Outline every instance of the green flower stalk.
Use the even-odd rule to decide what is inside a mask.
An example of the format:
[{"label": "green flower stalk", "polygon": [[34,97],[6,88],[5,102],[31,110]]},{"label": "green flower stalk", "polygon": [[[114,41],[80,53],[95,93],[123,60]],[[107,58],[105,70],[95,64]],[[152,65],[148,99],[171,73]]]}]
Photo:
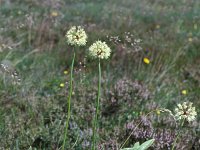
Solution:
[{"label": "green flower stalk", "polygon": [[99,73],[98,80],[98,93],[96,103],[96,111],[95,116],[93,122],[93,128],[92,145],[92,150],[95,150],[96,145],[97,141],[96,142],[97,137],[96,132],[97,134],[98,120],[100,109],[99,110],[100,104],[101,88],[101,61],[100,61],[101,59],[105,59],[109,58],[111,51],[111,50],[107,45],[105,42],[97,41],[96,42],[92,44],[89,48],[89,54],[90,56],[99,60],[98,66],[98,75]]},{"label": "green flower stalk", "polygon": [[[86,44],[87,36],[84,30],[85,29],[82,29],[79,25],[78,27],[74,26],[66,33],[65,37],[66,36],[68,44],[69,44],[73,46],[84,46]],[[62,150],[65,150],[66,140],[67,142],[67,136],[69,124],[71,113],[71,100],[73,89],[73,75],[74,65],[76,53],[75,54],[75,49],[73,49],[74,52],[72,61],[70,71],[70,86],[69,93],[67,101],[68,106],[67,104],[67,112],[68,110],[67,116],[65,130],[64,134],[64,138],[62,148]]]},{"label": "green flower stalk", "polygon": [[174,141],[172,146],[172,150],[174,150],[176,143],[179,138],[181,130],[182,126],[183,127],[185,119],[183,119],[179,129],[178,132],[178,133]]}]

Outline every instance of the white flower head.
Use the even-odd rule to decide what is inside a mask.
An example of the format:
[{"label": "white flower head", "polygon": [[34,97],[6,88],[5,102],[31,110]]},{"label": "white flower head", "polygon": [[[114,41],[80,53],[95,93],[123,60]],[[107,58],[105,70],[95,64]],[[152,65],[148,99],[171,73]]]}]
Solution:
[{"label": "white flower head", "polygon": [[96,41],[96,42],[92,44],[89,48],[89,55],[94,58],[105,59],[109,58],[111,51],[110,47],[108,47],[108,45],[104,42],[100,41]]},{"label": "white flower head", "polygon": [[195,120],[197,113],[195,109],[195,107],[192,107],[192,103],[190,102],[183,102],[182,104],[178,104],[177,107],[176,109],[175,107],[175,116],[177,120],[181,120],[184,119],[188,121],[189,122],[193,121],[194,120]]},{"label": "white flower head", "polygon": [[87,39],[87,35],[83,28],[80,26],[74,26],[70,28],[67,32],[65,36],[67,38],[67,42],[71,45],[78,46],[82,46],[86,45]]}]

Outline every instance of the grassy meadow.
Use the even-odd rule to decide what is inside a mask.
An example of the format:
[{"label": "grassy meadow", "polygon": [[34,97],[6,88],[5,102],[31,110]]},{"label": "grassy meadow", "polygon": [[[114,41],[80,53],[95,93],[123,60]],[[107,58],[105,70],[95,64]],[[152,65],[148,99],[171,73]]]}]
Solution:
[{"label": "grassy meadow", "polygon": [[[95,103],[98,87],[98,62],[88,56],[88,47],[97,40],[105,41],[112,51],[110,58],[102,61],[102,74],[100,106],[100,113],[97,134],[98,132],[96,150],[119,150],[124,141],[131,135],[124,147],[132,147],[137,141],[141,143],[149,139],[156,139],[149,149],[156,150],[167,150],[171,149],[178,134],[179,136],[175,146],[175,150],[200,150],[200,144],[200,14],[200,1],[196,0],[78,0],[0,0],[0,132],[0,150],[57,150],[61,149],[64,138],[65,123],[67,115],[67,97],[69,93],[70,67],[73,55],[72,51],[73,47],[68,44],[65,35],[72,26],[82,26],[88,35],[86,46],[76,48],[76,55],[74,70],[73,90],[71,104],[71,113],[66,150],[90,150],[92,143],[92,122],[95,111]],[[166,111],[162,113],[161,109],[171,110],[173,114],[177,104],[190,101],[196,109],[197,115],[195,121],[187,122],[180,128],[179,123]]]}]

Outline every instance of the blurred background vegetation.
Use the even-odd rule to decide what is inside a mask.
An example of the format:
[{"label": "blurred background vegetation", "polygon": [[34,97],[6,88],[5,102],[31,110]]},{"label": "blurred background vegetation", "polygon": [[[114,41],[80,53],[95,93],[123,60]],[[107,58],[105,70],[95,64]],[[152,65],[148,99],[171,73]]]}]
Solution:
[{"label": "blurred background vegetation", "polygon": [[[126,147],[131,146],[137,141],[143,141],[150,138],[157,139],[152,149],[169,149],[174,139],[177,129],[172,118],[168,114],[157,112],[145,118],[143,115],[158,108],[166,108],[173,111],[177,103],[185,101],[192,101],[199,114],[200,110],[200,10],[200,1],[194,0],[147,0],[39,0],[0,0],[0,121],[0,149],[24,150],[29,149],[59,149],[62,145],[64,125],[66,114],[67,94],[72,47],[68,45],[64,36],[67,30],[74,25],[82,25],[89,36],[87,46],[78,49],[75,65],[75,84],[74,88],[72,117],[70,121],[70,139],[68,143],[69,149],[89,149],[91,145],[91,135],[92,119],[95,107],[95,101],[97,89],[97,65],[95,61],[87,57],[87,51],[89,46],[98,39],[106,41],[112,49],[112,58],[103,62],[103,74],[100,124],[99,129],[99,140],[98,149],[116,149],[127,137],[141,119],[142,123],[126,145]],[[183,150],[200,149],[200,124],[199,115],[194,123],[185,125],[176,149]],[[148,59],[151,63],[145,63],[144,58]]]}]

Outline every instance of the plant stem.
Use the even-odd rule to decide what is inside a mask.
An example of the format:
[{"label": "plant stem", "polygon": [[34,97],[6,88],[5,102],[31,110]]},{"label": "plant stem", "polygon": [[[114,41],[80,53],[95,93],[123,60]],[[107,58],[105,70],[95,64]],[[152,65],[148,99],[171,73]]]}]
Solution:
[{"label": "plant stem", "polygon": [[64,139],[62,147],[62,150],[66,149],[65,148],[66,141],[67,139],[67,135],[69,123],[71,111],[71,99],[73,88],[73,71],[74,65],[75,55],[75,51],[74,49],[73,59],[71,64],[70,77],[70,87],[69,94],[67,102],[68,102],[68,110],[66,122],[65,131],[64,135]]},{"label": "plant stem", "polygon": [[99,109],[100,101],[101,87],[101,71],[100,58],[99,60],[99,66],[98,64],[99,71],[98,86],[98,92],[96,104],[96,112],[94,121],[93,130],[92,145],[92,150],[95,150],[96,142],[96,134],[97,130],[96,132],[98,124]]},{"label": "plant stem", "polygon": [[174,150],[176,143],[180,135],[180,132],[185,120],[183,119],[182,123],[181,124],[180,128],[178,132],[178,134],[175,140],[174,139],[172,150]]}]

